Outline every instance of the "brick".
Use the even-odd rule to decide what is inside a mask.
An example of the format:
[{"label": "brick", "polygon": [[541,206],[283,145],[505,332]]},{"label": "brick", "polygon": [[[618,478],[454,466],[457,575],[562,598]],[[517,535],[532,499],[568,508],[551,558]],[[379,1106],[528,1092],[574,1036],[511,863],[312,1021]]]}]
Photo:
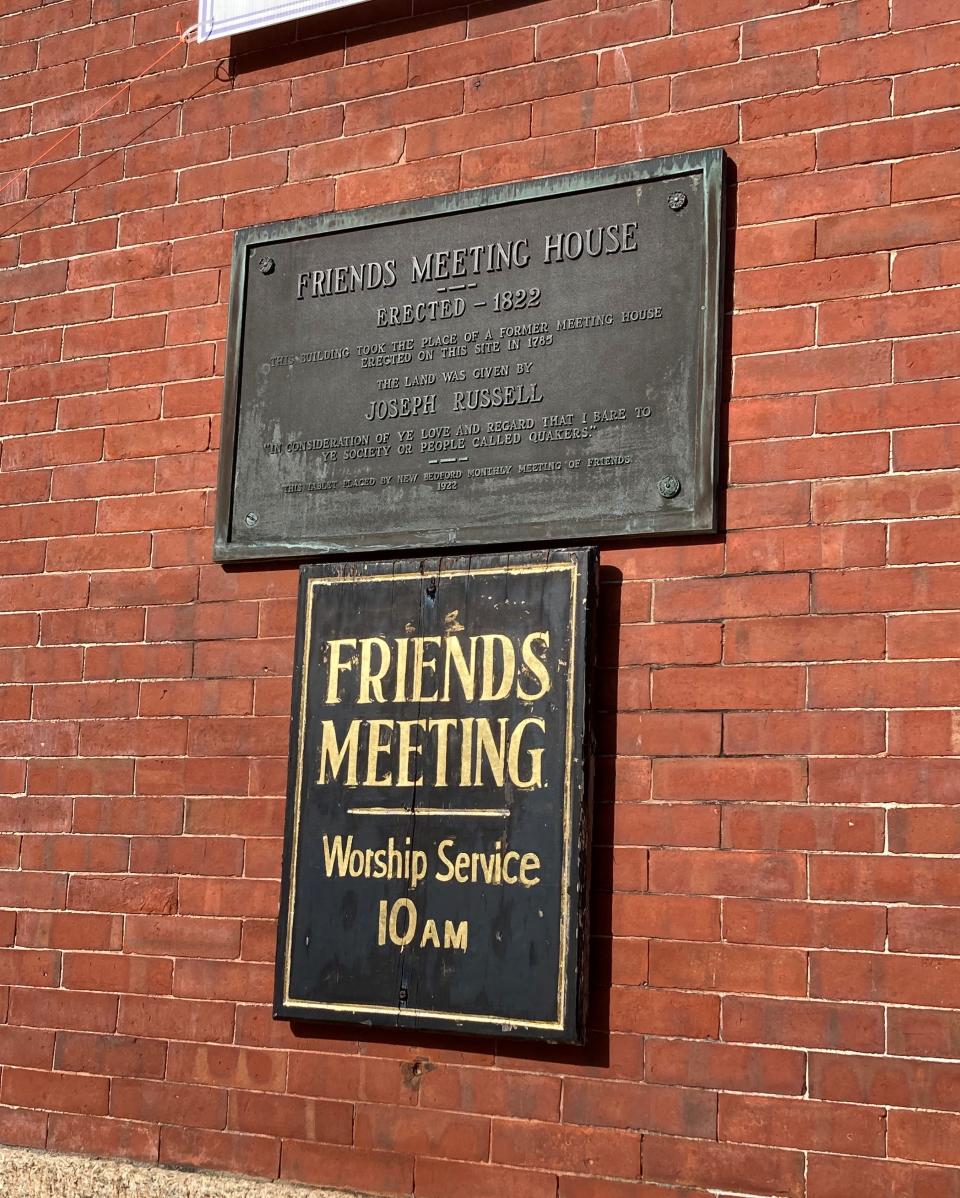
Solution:
[{"label": "brick", "polygon": [[441,1065],[424,1073],[420,1088],[420,1106],[429,1109],[547,1121],[559,1119],[561,1082],[556,1078],[516,1073],[492,1073],[483,1070]]},{"label": "brick", "polygon": [[960,153],[954,152],[944,154],[936,154],[894,163],[892,170],[892,198],[896,201],[938,198],[947,194],[956,195],[960,188],[958,181],[960,174]]},{"label": "brick", "polygon": [[131,1077],[159,1079],[163,1077],[166,1057],[166,1045],[162,1040],[76,1032],[58,1032],[53,1066],[60,1070],[107,1075],[113,1077]]},{"label": "brick", "polygon": [[960,43],[960,25],[946,25],[939,29],[935,40],[923,31],[894,33],[884,38],[880,51],[872,38],[866,38],[847,44],[825,47],[821,57],[821,74],[824,81],[863,78],[906,72],[947,62],[954,62],[957,48]]},{"label": "brick", "polygon": [[735,989],[750,993],[790,995],[804,995],[806,991],[806,954],[796,950],[746,944],[721,945],[655,941],[651,946],[650,969],[650,985],[692,990],[727,991]]},{"label": "brick", "polygon": [[49,1150],[89,1154],[94,1153],[105,1157],[137,1160],[152,1163],[156,1160],[159,1141],[159,1129],[146,1124],[87,1115],[51,1114],[46,1145]]},{"label": "brick", "polygon": [[737,104],[728,104],[709,109],[667,114],[633,122],[601,128],[597,135],[597,161],[598,165],[618,163],[641,154],[663,154],[673,149],[683,151],[730,143],[736,141],[738,126]]},{"label": "brick", "polygon": [[413,1189],[414,1158],[405,1154],[373,1152],[369,1150],[318,1144],[293,1140],[284,1142],[280,1176],[285,1179],[329,1185],[345,1185],[351,1188],[374,1189],[380,1193],[403,1195],[411,1193]]},{"label": "brick", "polygon": [[947,200],[936,200],[923,203],[902,203],[891,206],[880,205],[864,212],[847,212],[834,215],[824,215],[817,221],[817,252],[822,257],[867,253],[952,240],[956,238],[956,202]]},{"label": "brick", "polygon": [[751,945],[765,944],[834,949],[882,949],[887,934],[884,909],[812,902],[773,902],[728,898],[723,901],[723,935],[725,940]]},{"label": "brick", "polygon": [[[865,755],[882,753],[886,746],[886,724],[882,713],[797,711],[769,713],[737,712],[724,716],[724,751],[729,754]],[[779,707],[789,704],[775,703]]]},{"label": "brick", "polygon": [[[731,345],[732,352],[736,355],[747,354],[775,349],[793,349],[812,346],[815,340],[816,312],[812,307],[772,310],[761,310],[739,313],[734,318]],[[799,431],[804,434],[813,430],[803,426]],[[782,433],[790,431],[782,428],[776,431]],[[783,410],[786,405],[778,405]]]},{"label": "brick", "polygon": [[397,163],[403,155],[405,138],[403,130],[385,129],[363,134],[294,148],[290,156],[290,179],[305,180],[368,169]]},{"label": "brick", "polygon": [[109,1079],[105,1077],[87,1076],[43,1070],[35,1070],[8,1066],[3,1069],[0,1097],[6,1105],[43,1108],[50,1110],[92,1114],[107,1114]]},{"label": "brick", "polygon": [[35,988],[13,988],[10,993],[9,1023],[23,1026],[98,1032],[111,1032],[116,1029],[117,1021],[118,999],[115,995],[57,990],[43,990]]},{"label": "brick", "polygon": [[728,621],[725,627],[724,651],[726,660],[731,663],[840,660],[845,659],[861,660],[882,657],[885,644],[885,624],[882,616],[865,616],[844,617],[806,616],[744,619]]},{"label": "brick", "polygon": [[960,1013],[954,1011],[890,1008],[888,1016],[888,1046],[891,1053],[901,1056],[955,1058],[960,1040]]},{"label": "brick", "polygon": [[706,0],[676,0],[675,27],[677,31],[712,28],[721,23],[736,23],[805,7],[814,0],[732,0],[721,12]]},{"label": "brick", "polygon": [[11,1065],[35,1069],[49,1069],[53,1063],[54,1045],[54,1032],[4,1024],[0,1029],[0,1058],[4,1066]]},{"label": "brick", "polygon": [[652,712],[626,713],[617,722],[616,750],[618,754],[653,756],[710,754],[719,751],[721,727],[719,716],[706,712],[686,714]]},{"label": "brick", "polygon": [[812,858],[810,864],[810,893],[812,897],[881,902],[947,903],[960,901],[960,886],[949,861],[919,857],[878,857],[866,858],[836,855]]},{"label": "brick", "polygon": [[960,472],[947,472],[932,474],[910,474],[833,482],[821,482],[815,485],[813,504],[814,519],[819,522],[830,523],[861,519],[900,519],[923,515],[956,514],[960,509]]},{"label": "brick", "polygon": [[816,53],[808,51],[795,54],[782,54],[771,58],[714,66],[688,72],[674,81],[672,92],[672,107],[678,110],[709,107],[731,101],[800,90],[817,83]]},{"label": "brick", "polygon": [[917,802],[931,803],[960,801],[960,762],[925,758],[891,758],[875,760],[847,760],[815,759],[810,762],[810,801],[818,803],[848,803]]},{"label": "brick", "polygon": [[468,71],[487,73],[531,62],[534,57],[533,30],[522,29],[470,39],[465,42],[415,51],[410,57],[409,84],[416,86],[464,76]]},{"label": "brick", "polygon": [[770,578],[742,577],[657,583],[654,604],[654,615],[656,620],[697,620],[772,614],[786,615],[806,612],[808,603],[808,583],[806,575],[796,574]]},{"label": "brick", "polygon": [[908,662],[886,662],[859,665],[835,664],[811,667],[808,700],[811,706],[822,707],[860,706],[864,707],[933,706],[960,702],[960,666],[951,662],[925,663],[922,667]]},{"label": "brick", "polygon": [[712,1138],[716,1132],[717,1108],[715,1095],[703,1091],[652,1086],[639,1082],[623,1082],[571,1077],[564,1086],[564,1122],[595,1127],[608,1127]]},{"label": "brick", "polygon": [[684,940],[713,940],[718,938],[720,926],[720,905],[717,899],[621,893],[613,896],[611,926],[614,936],[648,936]]},{"label": "brick", "polygon": [[719,1139],[727,1141],[871,1156],[884,1156],[886,1146],[885,1112],[880,1108],[753,1096],[723,1094],[720,1099],[719,1116]]},{"label": "brick", "polygon": [[233,959],[239,956],[241,925],[237,920],[204,919],[175,916],[146,916],[128,915],[124,922],[124,950],[136,953],[180,958],[189,957],[201,957],[205,959]]},{"label": "brick", "polygon": [[[797,94],[770,97],[745,102],[743,106],[743,135],[750,139],[782,135],[795,132],[845,125],[851,121],[866,121],[890,115],[890,86],[888,80],[871,80],[857,83],[809,89]],[[770,22],[761,22],[753,28],[760,29]]]},{"label": "brick", "polygon": [[960,242],[956,241],[939,245],[918,247],[901,251],[896,255],[891,278],[892,289],[896,291],[911,291],[960,281]]},{"label": "brick", "polygon": [[733,391],[733,397],[789,394],[793,392],[885,382],[891,378],[890,347],[881,343],[849,347],[828,346],[776,354],[751,355],[736,362]]},{"label": "brick", "polygon": [[264,1091],[282,1091],[286,1080],[287,1056],[278,1052],[221,1045],[187,1044],[171,1044],[168,1052],[166,1076],[170,1081],[193,1082],[207,1086],[254,1089]]},{"label": "brick", "polygon": [[871,1007],[864,1004],[832,1004],[828,1002],[746,997],[728,995],[723,998],[722,1009],[724,1039],[729,1041],[865,1052],[883,1052],[885,1043],[884,1010],[880,1006]]},{"label": "brick", "polygon": [[556,1178],[549,1173],[419,1157],[416,1163],[417,1188],[425,1198],[445,1198],[453,1192],[469,1193],[472,1198],[556,1198]]},{"label": "brick", "polygon": [[888,712],[888,748],[890,753],[900,757],[940,755],[956,755],[960,750],[960,720],[956,711],[944,710],[911,712]]},{"label": "brick", "polygon": [[894,351],[894,377],[899,380],[917,380],[955,375],[957,363],[960,358],[960,337],[946,335],[941,337],[915,338],[904,344],[896,345]]},{"label": "brick", "polygon": [[890,812],[888,816],[888,835],[890,851],[899,854],[942,854],[960,852],[960,812],[950,809],[916,808]]},{"label": "brick", "polygon": [[797,1198],[804,1194],[804,1157],[802,1153],[776,1149],[651,1136],[645,1137],[644,1150],[645,1176],[651,1180],[723,1187],[729,1189]]},{"label": "brick", "polygon": [[811,1098],[935,1110],[957,1111],[960,1104],[958,1085],[960,1066],[953,1062],[939,1062],[881,1057],[866,1057],[813,1053],[810,1057],[810,1074],[809,1091]]},{"label": "brick", "polygon": [[428,122],[410,129],[406,136],[404,153],[407,161],[438,157],[464,149],[510,142],[530,136],[530,111],[528,106],[519,105],[491,113],[474,112]]},{"label": "brick", "polygon": [[[932,907],[926,908],[896,907],[889,912],[889,949],[893,952],[944,954],[949,956],[955,947],[957,934],[960,929],[960,912],[951,908]],[[933,1055],[950,1055],[945,1052]],[[947,851],[938,847],[937,852]]]},{"label": "brick", "polygon": [[[764,442],[741,442],[731,446],[730,463],[730,480],[736,483],[825,478],[847,475],[867,475],[887,472],[889,462],[889,438],[884,434],[863,434],[840,437],[805,437],[786,440],[768,440]],[[821,323],[825,312],[829,305],[821,305]],[[821,333],[821,342],[827,338]],[[842,340],[854,340],[851,336]]]},{"label": "brick", "polygon": [[787,853],[759,853],[743,851],[679,850],[657,849],[650,853],[650,890],[659,893],[726,894],[745,897],[802,898],[806,889],[804,862],[800,855]]},{"label": "brick", "polygon": [[95,911],[139,913],[169,913],[176,907],[177,883],[164,880],[126,875],[120,877],[88,875],[82,876],[71,877],[68,889],[68,901],[75,909]]},{"label": "brick", "polygon": [[215,1043],[232,1038],[235,1007],[229,1003],[215,1000],[195,1001],[172,997],[123,995],[121,999],[119,1014],[116,1024],[117,1031],[124,1035],[154,1037]]},{"label": "brick", "polygon": [[[862,298],[855,303],[848,300],[837,300],[821,305],[817,339],[823,344],[915,336],[922,333],[951,332],[954,327],[947,314],[958,293],[955,288],[878,297],[874,299]],[[856,442],[850,442],[851,449],[856,450]],[[870,473],[866,468],[855,473]]]},{"label": "brick", "polygon": [[160,1163],[193,1167],[228,1169],[245,1174],[273,1179],[278,1175],[280,1163],[280,1141],[272,1138],[196,1128],[165,1126],[161,1128],[160,1149]]},{"label": "brick", "polygon": [[132,871],[146,874],[211,875],[235,876],[242,869],[243,845],[238,837],[219,838],[176,836],[164,837],[137,838],[131,843],[130,866]]},{"label": "brick", "polygon": [[782,709],[800,707],[803,703],[806,682],[802,668],[787,666],[716,666],[712,667],[666,667],[655,672],[653,678],[653,703],[655,707],[683,707],[701,710],[740,708]]},{"label": "brick", "polygon": [[612,837],[607,837],[604,831],[606,810],[597,810],[596,842],[602,844],[607,838],[617,845],[678,845],[692,847],[718,847],[720,835],[720,817],[718,809],[714,807],[689,805],[671,806],[649,803],[621,804],[612,807]]},{"label": "brick", "polygon": [[763,759],[751,760],[708,759],[702,760],[678,760],[657,761],[654,766],[654,793],[661,800],[790,801],[804,800],[806,792],[804,771],[800,762]]},{"label": "brick", "polygon": [[231,1094],[227,1126],[232,1130],[269,1135],[286,1139],[307,1139],[328,1143],[349,1145],[352,1140],[353,1109],[350,1104],[274,1094],[238,1091]]},{"label": "brick", "polygon": [[617,1129],[593,1128],[494,1120],[490,1160],[496,1163],[588,1174],[595,1173],[595,1162],[601,1158],[606,1176],[638,1179],[640,1175],[640,1135]]},{"label": "brick", "polygon": [[670,6],[662,0],[648,0],[642,3],[624,8],[613,8],[593,14],[582,14],[541,25],[537,30],[536,55],[538,59],[558,58],[576,53],[586,45],[598,48],[625,43],[648,42],[670,33]]},{"label": "brick", "polygon": [[40,870],[56,870],[66,872],[124,872],[127,868],[129,853],[129,843],[125,838],[100,836],[86,837],[71,833],[64,835],[47,833],[40,836],[23,836],[21,843],[21,864],[24,868]]},{"label": "brick", "polygon": [[814,258],[815,248],[815,221],[807,219],[790,222],[778,222],[771,224],[747,226],[739,230],[734,250],[735,265],[742,270],[788,263],[807,262]]},{"label": "brick", "polygon": [[354,1129],[354,1144],[377,1151],[406,1152],[429,1155],[440,1155],[446,1158],[481,1161],[487,1159],[490,1141],[490,1123],[488,1119],[475,1116],[444,1112],[394,1108],[376,1105],[357,1105]]},{"label": "brick", "polygon": [[895,434],[893,442],[893,466],[898,470],[930,469],[938,467],[954,467],[960,464],[960,430],[955,424],[925,429],[912,429]]}]

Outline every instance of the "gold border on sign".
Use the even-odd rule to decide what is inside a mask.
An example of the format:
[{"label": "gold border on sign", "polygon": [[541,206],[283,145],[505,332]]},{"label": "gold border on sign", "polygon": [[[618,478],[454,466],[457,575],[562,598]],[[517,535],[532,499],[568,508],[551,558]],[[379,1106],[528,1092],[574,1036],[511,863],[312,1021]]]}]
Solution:
[{"label": "gold border on sign", "polygon": [[573,718],[576,671],[576,626],[579,580],[576,561],[437,570],[441,577],[480,576],[494,574],[523,574],[569,572],[570,579],[569,655],[563,809],[563,849],[557,1014],[553,1021],[516,1019],[510,1017],[368,1004],[327,1002],[293,998],[290,994],[290,977],[295,907],[307,706],[306,701],[309,670],[314,592],[317,587],[362,582],[422,582],[424,575],[412,572],[312,578],[308,580],[304,618],[305,622],[302,658],[296,770],[285,942],[284,979],[284,1007],[338,1012],[381,1013],[404,1019],[426,1018],[524,1028],[550,1030],[562,1030],[567,993],[567,965],[571,902],[570,879],[573,814],[572,805]]}]

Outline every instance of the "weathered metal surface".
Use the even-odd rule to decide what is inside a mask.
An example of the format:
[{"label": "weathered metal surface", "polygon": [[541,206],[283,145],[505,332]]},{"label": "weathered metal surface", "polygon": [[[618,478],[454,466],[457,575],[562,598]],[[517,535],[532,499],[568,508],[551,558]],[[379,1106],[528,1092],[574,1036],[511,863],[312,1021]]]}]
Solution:
[{"label": "weathered metal surface", "polygon": [[588,830],[586,684],[590,666],[586,624],[594,590],[595,550],[545,550],[508,556],[302,567],[281,909],[278,937],[275,1014],[279,1018],[316,1019],[562,1041],[582,1038]]},{"label": "weathered metal surface", "polygon": [[220,560],[698,532],[715,528],[715,416],[720,318],[723,154],[716,150],[448,196],[241,230],[235,240],[215,553]]}]

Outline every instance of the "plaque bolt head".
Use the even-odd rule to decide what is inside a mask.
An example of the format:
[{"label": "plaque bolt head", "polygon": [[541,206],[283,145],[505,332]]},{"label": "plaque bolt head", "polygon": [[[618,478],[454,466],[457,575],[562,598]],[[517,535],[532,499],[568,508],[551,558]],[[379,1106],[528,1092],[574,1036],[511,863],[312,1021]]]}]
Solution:
[{"label": "plaque bolt head", "polygon": [[670,193],[668,200],[669,207],[674,211],[678,211],[687,205],[687,195],[681,191]]},{"label": "plaque bolt head", "polygon": [[258,267],[261,273],[265,275],[271,274],[275,268],[275,263],[273,259],[269,257],[261,257],[258,262]]},{"label": "plaque bolt head", "polygon": [[248,527],[253,527],[259,522],[259,516],[257,512],[250,512],[245,517],[245,522]]},{"label": "plaque bolt head", "polygon": [[660,495],[668,499],[673,498],[678,495],[681,489],[681,484],[679,479],[674,476],[664,476],[659,480],[657,485]]}]

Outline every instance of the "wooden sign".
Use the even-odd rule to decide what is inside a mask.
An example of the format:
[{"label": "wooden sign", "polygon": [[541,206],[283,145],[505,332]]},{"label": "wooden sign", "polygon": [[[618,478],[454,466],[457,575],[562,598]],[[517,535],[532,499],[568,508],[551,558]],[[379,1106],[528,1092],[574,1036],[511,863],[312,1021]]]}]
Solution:
[{"label": "wooden sign", "polygon": [[593,550],[545,550],[506,556],[303,567],[301,573],[281,915],[278,939],[275,1012],[277,1018],[327,1020],[562,1041],[582,1039],[588,821],[585,779],[587,628],[596,560]]}]

